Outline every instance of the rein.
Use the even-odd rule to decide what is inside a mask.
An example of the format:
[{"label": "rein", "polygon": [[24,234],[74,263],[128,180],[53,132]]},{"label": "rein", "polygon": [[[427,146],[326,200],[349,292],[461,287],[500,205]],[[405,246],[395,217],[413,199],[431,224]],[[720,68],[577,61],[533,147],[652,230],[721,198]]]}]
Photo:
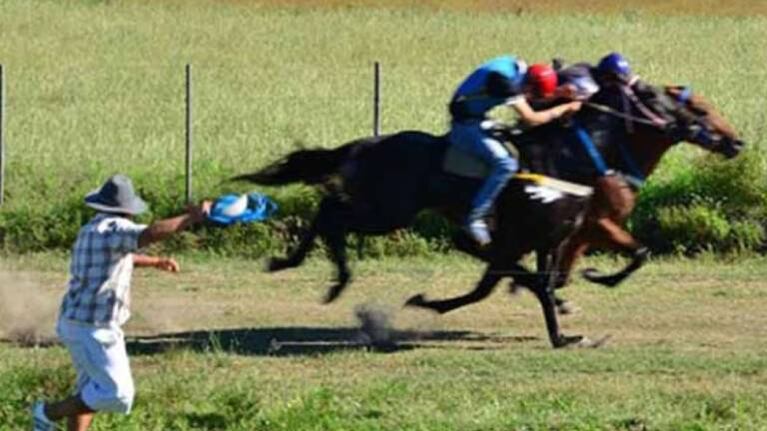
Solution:
[{"label": "rein", "polygon": [[623,119],[642,124],[654,127],[658,129],[663,130],[665,126],[649,120],[639,117],[624,113],[608,106],[591,102],[585,102],[584,104],[589,107],[601,112]]},{"label": "rein", "polygon": [[[623,143],[620,140],[617,145],[620,155],[628,171],[625,175],[628,182],[638,189],[643,185],[646,179],[635,159]],[[628,121],[629,122],[634,122],[650,126],[658,129],[663,130],[665,126],[656,122],[621,112],[608,106],[586,101],[585,105],[599,111]]]}]

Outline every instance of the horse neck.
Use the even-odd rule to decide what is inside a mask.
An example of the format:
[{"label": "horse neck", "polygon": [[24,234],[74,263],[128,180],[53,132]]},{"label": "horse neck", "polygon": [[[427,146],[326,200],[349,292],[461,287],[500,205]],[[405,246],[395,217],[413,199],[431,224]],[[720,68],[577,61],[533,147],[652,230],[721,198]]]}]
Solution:
[{"label": "horse neck", "polygon": [[[625,143],[626,149],[645,178],[652,174],[655,169],[664,155],[675,143],[672,139],[652,132],[648,133],[640,131],[629,135]],[[617,163],[613,166],[621,166],[625,164],[622,156],[619,151],[615,151],[616,153]]]}]

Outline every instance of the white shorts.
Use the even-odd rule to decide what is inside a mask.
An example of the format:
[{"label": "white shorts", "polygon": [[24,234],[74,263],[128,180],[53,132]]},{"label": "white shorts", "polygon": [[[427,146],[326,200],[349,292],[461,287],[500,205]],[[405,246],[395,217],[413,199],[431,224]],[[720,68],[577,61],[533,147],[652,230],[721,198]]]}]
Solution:
[{"label": "white shorts", "polygon": [[119,327],[99,327],[62,318],[57,323],[57,334],[70,353],[77,372],[76,392],[87,406],[96,411],[106,411],[126,414],[130,412],[135,392],[123,332]]}]

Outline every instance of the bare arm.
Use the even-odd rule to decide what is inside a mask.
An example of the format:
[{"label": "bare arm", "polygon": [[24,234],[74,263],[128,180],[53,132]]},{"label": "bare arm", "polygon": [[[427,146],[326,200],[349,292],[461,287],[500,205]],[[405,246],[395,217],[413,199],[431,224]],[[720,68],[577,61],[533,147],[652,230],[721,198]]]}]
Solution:
[{"label": "bare arm", "polygon": [[133,257],[134,267],[152,267],[171,272],[179,272],[180,268],[179,264],[172,258],[150,256],[139,254],[134,254]]},{"label": "bare arm", "polygon": [[175,233],[185,229],[204,220],[207,214],[210,212],[211,202],[205,201],[199,205],[189,207],[187,213],[174,217],[157,221],[153,223],[142,232],[138,240],[138,247],[142,248],[152,243],[160,241]]},{"label": "bare arm", "polygon": [[581,108],[582,103],[578,101],[566,103],[541,111],[534,111],[524,98],[519,100],[510,105],[519,115],[521,121],[526,125],[535,127],[549,122],[559,118],[569,113],[577,112]]}]

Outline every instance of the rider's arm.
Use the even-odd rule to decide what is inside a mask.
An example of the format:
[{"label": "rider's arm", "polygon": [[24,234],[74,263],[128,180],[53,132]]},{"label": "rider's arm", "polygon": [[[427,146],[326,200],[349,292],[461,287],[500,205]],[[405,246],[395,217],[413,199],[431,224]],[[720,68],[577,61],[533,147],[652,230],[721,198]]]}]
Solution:
[{"label": "rider's arm", "polygon": [[187,212],[181,215],[174,217],[157,221],[153,223],[142,232],[138,239],[138,247],[142,248],[152,243],[160,241],[175,233],[185,229],[194,224],[204,221],[210,211],[212,203],[204,200],[201,204],[189,206]]},{"label": "rider's arm", "polygon": [[583,103],[577,101],[566,103],[541,111],[535,111],[528,103],[524,97],[518,97],[511,100],[507,105],[511,107],[518,113],[521,122],[532,127],[542,125],[559,118],[566,114],[578,111]]}]

